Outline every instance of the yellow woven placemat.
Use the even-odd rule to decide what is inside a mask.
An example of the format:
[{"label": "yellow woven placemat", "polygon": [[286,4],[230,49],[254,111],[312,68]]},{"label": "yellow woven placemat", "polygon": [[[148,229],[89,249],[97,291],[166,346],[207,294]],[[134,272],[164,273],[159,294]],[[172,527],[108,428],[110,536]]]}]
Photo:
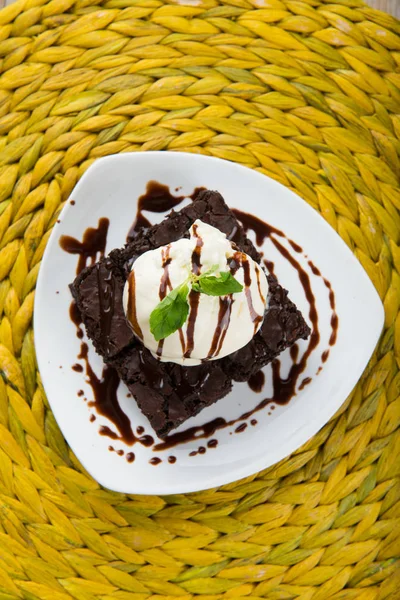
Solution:
[{"label": "yellow woven placemat", "polygon": [[[366,7],[360,0],[190,0],[180,2],[153,0],[110,0],[100,5],[91,0],[20,0],[0,12],[0,492],[0,600],[111,600],[255,598],[317,600],[376,600],[400,598],[399,473],[400,367],[400,23],[391,17]],[[236,161],[258,170],[292,188],[324,216],[346,241],[371,277],[386,307],[385,332],[364,377],[337,415],[312,440],[286,460],[253,477],[212,491],[165,497],[126,496],[102,489],[86,474],[65,443],[47,403],[36,367],[31,325],[35,284],[44,248],[59,211],[80,176],[96,158],[112,153],[151,149],[197,152]]]}]

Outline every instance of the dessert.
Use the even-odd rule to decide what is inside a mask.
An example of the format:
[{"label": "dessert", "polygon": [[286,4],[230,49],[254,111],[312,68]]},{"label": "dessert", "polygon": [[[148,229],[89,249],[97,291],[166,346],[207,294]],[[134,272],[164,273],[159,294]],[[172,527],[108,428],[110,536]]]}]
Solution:
[{"label": "dessert", "polygon": [[205,190],[199,193],[191,203],[177,212],[173,211],[159,224],[140,229],[135,238],[122,249],[115,250],[95,264],[84,269],[71,285],[71,290],[89,337],[106,364],[116,369],[120,378],[124,381],[159,437],[163,437],[186,420],[229,393],[233,381],[246,381],[299,339],[307,339],[311,331],[301,314],[273,275],[266,275],[261,265],[261,256],[247,237],[242,227],[219,193]]},{"label": "dessert", "polygon": [[[134,263],[124,289],[123,301],[125,313],[137,336],[149,350],[163,362],[173,362],[187,367],[222,358],[238,350],[250,342],[261,326],[268,296],[268,282],[262,267],[247,255],[241,252],[220,230],[197,219],[189,229],[189,238],[184,238],[142,254]],[[164,313],[160,315],[161,323],[157,319],[151,331],[154,303],[149,300],[171,298],[172,290],[180,290],[173,309],[183,321],[182,326],[171,332],[164,318],[168,320],[172,302],[163,302]],[[223,280],[216,276],[222,273]],[[162,328],[158,334],[156,327]]]}]

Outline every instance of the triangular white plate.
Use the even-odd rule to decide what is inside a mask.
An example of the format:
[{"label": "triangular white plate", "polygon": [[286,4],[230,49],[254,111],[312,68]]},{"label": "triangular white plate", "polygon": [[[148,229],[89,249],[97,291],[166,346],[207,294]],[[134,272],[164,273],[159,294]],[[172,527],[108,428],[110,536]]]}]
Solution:
[{"label": "triangular white plate", "polygon": [[[195,491],[223,484],[245,477],[269,466],[293,452],[319,430],[339,408],[362,374],[379,338],[384,320],[384,311],[376,290],[363,269],[340,237],[305,201],[277,182],[257,172],[230,162],[200,155],[168,152],[148,152],[116,155],[100,159],[91,166],[78,183],[71,196],[76,204],[67,203],[46,247],[37,284],[34,321],[36,351],[42,379],[54,415],[68,443],[89,473],[105,487],[127,493],[164,494]],[[106,252],[124,245],[128,230],[135,217],[138,197],[143,194],[150,179],[170,186],[171,192],[180,187],[179,195],[190,195],[196,187],[202,186],[220,191],[229,206],[255,215],[277,228],[302,247],[303,252],[296,256],[305,269],[310,258],[330,282],[335,293],[339,327],[337,341],[321,371],[321,353],[327,348],[331,331],[328,293],[321,277],[313,277],[312,282],[319,317],[321,342],[309,359],[304,376],[313,380],[286,405],[257,412],[257,426],[249,426],[239,434],[232,427],[217,431],[218,446],[201,455],[189,456],[201,444],[195,441],[158,453],[137,444],[132,449],[117,441],[114,448],[135,452],[136,460],[132,463],[108,449],[111,440],[99,434],[99,426],[109,424],[103,416],[89,422],[90,408],[77,393],[82,388],[91,399],[91,391],[83,373],[74,372],[71,367],[77,360],[79,341],[69,315],[71,296],[67,285],[74,280],[77,258],[60,249],[59,238],[64,234],[81,239],[87,227],[95,227],[102,216],[111,219]],[[235,384],[231,394],[181,426],[181,430],[222,416],[227,420],[237,417],[272,394],[271,367],[266,367],[266,386],[260,395],[252,392],[246,384]],[[297,273],[267,239],[262,249],[265,257],[274,262],[278,278],[307,319],[308,305]],[[151,427],[121,384],[118,391],[119,402],[135,427],[142,426],[151,434]],[[102,361],[90,346],[90,362],[99,376],[102,370]],[[288,352],[282,356],[282,369],[287,371],[291,360]],[[163,460],[155,467],[148,462],[155,454]],[[153,222],[162,220],[165,215],[151,215]],[[174,465],[167,462],[170,454],[176,457]]]}]

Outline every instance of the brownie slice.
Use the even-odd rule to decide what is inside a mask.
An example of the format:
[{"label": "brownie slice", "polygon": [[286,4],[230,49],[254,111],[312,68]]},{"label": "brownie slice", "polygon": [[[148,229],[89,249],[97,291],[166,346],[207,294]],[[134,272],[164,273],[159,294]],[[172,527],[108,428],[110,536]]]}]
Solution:
[{"label": "brownie slice", "polygon": [[94,265],[84,269],[70,287],[89,337],[106,363],[116,369],[120,377],[124,381],[159,437],[163,437],[186,420],[229,393],[233,381],[245,381],[299,339],[307,339],[311,331],[302,316],[274,276],[269,275],[269,302],[261,328],[248,344],[231,355],[196,366],[185,367],[171,362],[159,362],[133,333],[124,313],[122,302],[123,289],[132,266],[137,257],[145,252],[189,236],[189,229],[197,218],[219,229],[244,252],[260,263],[261,256],[247,237],[241,225],[218,192],[202,191],[191,204],[178,211],[172,211],[160,224],[141,229],[137,236],[123,248],[115,250]]}]

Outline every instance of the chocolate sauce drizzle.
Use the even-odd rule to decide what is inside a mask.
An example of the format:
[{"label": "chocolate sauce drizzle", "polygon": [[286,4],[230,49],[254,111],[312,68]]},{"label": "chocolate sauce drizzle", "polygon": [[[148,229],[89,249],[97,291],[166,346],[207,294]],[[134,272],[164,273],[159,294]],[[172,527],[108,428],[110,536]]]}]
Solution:
[{"label": "chocolate sauce drizzle", "polygon": [[219,310],[217,323],[210,348],[207,356],[207,360],[214,358],[219,355],[227,332],[229,327],[233,300],[232,294],[228,295],[228,296],[219,298]]},{"label": "chocolate sauce drizzle", "polygon": [[59,244],[64,251],[70,254],[75,254],[79,256],[76,272],[77,276],[88,264],[94,265],[99,254],[101,258],[104,254],[107,240],[107,236],[109,225],[109,218],[100,218],[98,222],[98,228],[88,228],[84,233],[82,241],[80,241],[73,237],[64,235],[60,237]]},{"label": "chocolate sauce drizzle", "polygon": [[[251,230],[255,233],[257,244],[262,245],[265,239],[269,238],[276,248],[287,261],[296,269],[306,297],[310,307],[309,312],[309,316],[312,326],[312,332],[308,346],[303,356],[298,364],[292,365],[288,378],[293,381],[292,392],[293,396],[295,393],[295,388],[299,377],[306,367],[308,358],[319,343],[320,336],[315,298],[311,288],[310,277],[295,258],[290,253],[279,241],[278,237],[287,239],[291,247],[298,253],[302,253],[303,249],[298,244],[291,240],[280,230],[265,223],[253,215],[248,214],[238,210],[234,210],[236,217],[241,221],[245,231]],[[309,259],[308,264],[312,272],[315,276],[322,277],[323,281],[329,292],[329,296],[330,306],[332,310],[331,325],[331,335],[329,341],[329,346],[333,346],[336,343],[339,321],[335,308],[335,295],[330,282],[323,277],[319,269]],[[325,362],[329,354],[329,350],[323,353],[322,361]],[[298,346],[296,351],[291,349],[291,355],[294,362],[297,360],[297,354],[294,358],[292,353],[298,352]],[[301,389],[310,383],[308,380]],[[273,272],[273,265],[269,270]],[[267,269],[272,263],[267,264]],[[275,380],[274,382],[274,394],[275,392]],[[288,388],[285,384],[284,388]],[[278,389],[282,389],[281,385]]]},{"label": "chocolate sauce drizzle", "polygon": [[[186,348],[184,354],[184,358],[190,358],[192,352],[194,347],[194,335],[200,299],[200,293],[192,289],[189,294],[188,301],[190,306],[186,334]],[[201,251],[204,244],[202,238],[197,233],[197,226],[193,224],[193,233],[196,238],[196,244],[191,257],[193,275],[200,275],[202,265],[201,260]]]},{"label": "chocolate sauce drizzle", "polygon": [[[161,302],[171,290],[172,291],[172,286],[169,275],[169,266],[172,260],[170,256],[170,244],[164,249],[162,249],[162,262],[163,272],[160,283],[159,292],[159,296]],[[179,328],[178,332],[183,354],[185,351],[185,343],[184,336],[182,328]],[[160,339],[156,353],[159,358],[160,356],[161,358],[164,344],[164,339]],[[129,288],[129,296],[135,291]]]},{"label": "chocolate sauce drizzle", "polygon": [[252,283],[250,273],[250,265],[247,256],[243,254],[242,256],[241,263],[244,273],[244,277],[245,293],[251,319],[254,325],[254,331],[253,335],[255,335],[263,319],[263,315],[259,315],[255,310],[253,304],[251,292],[250,287]]},{"label": "chocolate sauce drizzle", "polygon": [[[136,217],[127,235],[127,242],[133,240],[141,230],[151,226],[149,220],[143,215],[143,211],[147,211],[155,213],[162,213],[167,212],[179,205],[187,196],[173,196],[170,191],[169,187],[156,181],[148,181],[146,188],[146,193],[139,197]],[[199,193],[205,189],[204,187],[197,187],[189,197],[192,201]]]},{"label": "chocolate sauce drizzle", "polygon": [[128,287],[129,291],[128,298],[128,317],[134,331],[137,337],[143,340],[143,335],[142,331],[138,322],[136,310],[136,293],[135,291],[136,287],[135,276],[135,272],[132,270],[129,275],[128,280]]},{"label": "chocolate sauce drizzle", "polygon": [[[263,315],[259,315],[254,309],[250,287],[252,283],[250,273],[250,264],[246,255],[241,252],[235,252],[235,253],[229,262],[230,271],[233,277],[239,268],[243,268],[244,276],[244,289],[251,320],[254,326],[254,336],[257,331],[263,319]],[[259,271],[257,267],[256,271],[257,273],[257,280],[260,297],[265,300],[262,295],[259,278]]]},{"label": "chocolate sauce drizzle", "polygon": [[265,384],[265,376],[264,372],[261,370],[252,375],[248,381],[248,385],[253,392],[257,393],[261,393],[262,390]]},{"label": "chocolate sauce drizzle", "polygon": [[[106,435],[113,439],[119,439],[130,445],[139,442],[148,447],[150,435],[144,440],[135,436],[132,430],[130,420],[121,408],[117,396],[117,392],[120,380],[116,371],[108,366],[104,366],[100,380],[95,373],[90,364],[88,354],[88,346],[85,342],[81,342],[80,352],[77,358],[84,361],[87,380],[92,389],[94,399],[87,404],[94,407],[97,413],[109,419],[118,430],[118,434],[107,426],[100,426],[100,435]],[[89,263],[94,264],[98,256],[103,257],[105,252],[109,222],[106,218],[99,219],[98,228],[88,228],[85,232],[81,241],[69,236],[61,236],[59,243],[62,249],[69,253],[79,255],[76,271],[77,276]],[[77,330],[77,337],[82,340],[83,334],[81,315],[74,301],[70,305],[70,317]],[[71,368],[78,372],[83,372],[83,366],[78,363]],[[103,304],[109,300],[106,295],[102,300]],[[103,310],[107,311],[107,306],[103,306]]]},{"label": "chocolate sauce drizzle", "polygon": [[[330,325],[331,325],[331,335],[329,341],[329,346],[332,346],[336,343],[338,330],[339,322],[338,316],[336,312],[335,295],[331,283],[327,279],[323,277],[320,271],[314,264],[310,259],[307,264],[310,266],[312,272],[315,276],[322,277],[323,281],[325,285],[329,291],[329,300],[332,313]],[[322,354],[327,357],[322,361],[325,362],[329,354],[329,349]]]}]

